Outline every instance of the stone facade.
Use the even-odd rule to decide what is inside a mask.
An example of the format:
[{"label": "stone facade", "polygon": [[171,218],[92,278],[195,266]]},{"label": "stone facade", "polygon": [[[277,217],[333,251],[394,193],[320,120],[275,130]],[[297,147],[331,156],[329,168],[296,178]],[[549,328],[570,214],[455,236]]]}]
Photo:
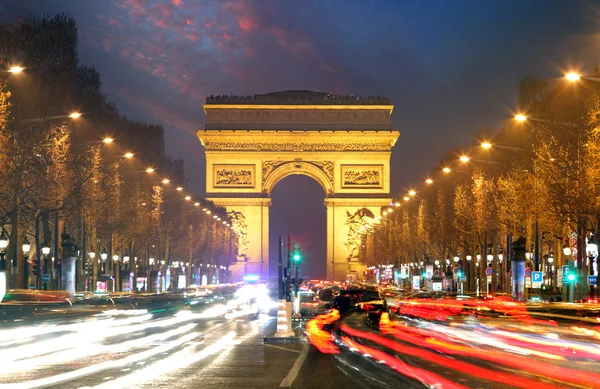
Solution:
[{"label": "stone facade", "polygon": [[276,104],[271,104],[269,99],[249,99],[242,103],[217,99],[204,106],[207,116],[205,129],[198,131],[198,136],[206,151],[207,168],[206,189],[208,197],[218,205],[223,206],[245,224],[247,233],[243,238],[243,252],[238,263],[230,267],[236,280],[253,271],[266,277],[269,269],[268,213],[271,191],[280,180],[292,174],[302,174],[312,177],[323,187],[327,212],[327,279],[344,280],[348,270],[363,271],[364,266],[353,259],[352,224],[348,222],[349,215],[362,214],[379,214],[380,208],[390,203],[390,154],[400,132],[390,129],[390,116],[394,106],[378,104],[383,100],[371,99],[369,104],[349,103],[345,100],[332,100],[339,104],[328,104],[332,95],[316,94],[325,103],[315,104],[302,96],[292,96],[292,101],[304,101],[304,104],[282,104],[289,96],[275,98]]}]

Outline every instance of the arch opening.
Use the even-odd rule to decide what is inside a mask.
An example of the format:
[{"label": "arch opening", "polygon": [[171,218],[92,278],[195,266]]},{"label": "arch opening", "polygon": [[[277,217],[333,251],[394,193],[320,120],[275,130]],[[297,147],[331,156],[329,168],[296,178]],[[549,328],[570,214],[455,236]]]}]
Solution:
[{"label": "arch opening", "polygon": [[269,267],[271,276],[277,275],[278,258],[279,254],[278,249],[279,237],[283,237],[283,255],[284,267],[287,260],[287,236],[291,235],[291,244],[299,243],[303,257],[301,264],[301,277],[305,279],[312,278],[326,279],[327,271],[326,257],[327,253],[327,212],[323,201],[325,193],[320,185],[311,177],[304,175],[288,175],[277,183],[271,193],[271,203],[269,215],[269,254],[270,262]]}]

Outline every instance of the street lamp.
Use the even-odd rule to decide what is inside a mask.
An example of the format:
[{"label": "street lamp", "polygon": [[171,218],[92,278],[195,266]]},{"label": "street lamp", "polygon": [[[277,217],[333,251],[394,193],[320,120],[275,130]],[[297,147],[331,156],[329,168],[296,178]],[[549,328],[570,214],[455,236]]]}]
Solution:
[{"label": "street lamp", "polygon": [[524,122],[528,120],[527,116],[526,116],[522,114],[518,114],[514,116],[514,119],[519,122]]},{"label": "street lamp", "polygon": [[4,230],[3,229],[0,235],[0,270],[2,270],[6,269],[5,252],[6,247],[8,246],[9,240]]},{"label": "street lamp", "polygon": [[455,263],[458,263],[460,259],[459,254],[456,254],[453,259]]},{"label": "street lamp", "polygon": [[25,235],[25,237],[22,245],[22,249],[24,257],[23,270],[24,268],[23,279],[24,283],[23,284],[24,288],[28,288],[29,284],[28,256],[30,251],[31,245],[29,241]]},{"label": "street lamp", "polygon": [[492,144],[488,142],[482,142],[480,146],[485,149],[490,149],[492,148]]},{"label": "street lamp", "polygon": [[25,237],[22,246],[23,253],[26,257],[29,254],[31,246],[29,241],[28,241],[27,237]]},{"label": "street lamp", "polygon": [[73,112],[68,115],[69,118],[76,119],[82,116],[82,114],[78,112]]},{"label": "street lamp", "polygon": [[451,169],[448,167],[444,167],[442,170],[443,172],[447,174],[451,172]]},{"label": "street lamp", "polygon": [[100,256],[103,262],[107,261],[108,255],[105,250],[105,249],[104,247],[100,255]]},{"label": "street lamp", "polygon": [[460,161],[464,163],[469,162],[470,158],[466,155],[463,155],[459,157]]},{"label": "street lamp", "polygon": [[44,242],[44,243],[41,250],[43,255],[44,262],[43,267],[41,263],[40,262],[40,267],[38,275],[38,289],[42,289],[43,285],[42,284],[42,275],[45,271],[45,269],[48,269],[47,263],[48,257],[51,251],[50,246],[47,242]]},{"label": "street lamp", "polygon": [[488,262],[492,262],[493,260],[493,255],[492,250],[490,247],[489,249],[486,257]]},{"label": "street lamp", "polygon": [[433,180],[430,178],[429,178],[425,180],[426,184],[430,185],[433,184]]},{"label": "street lamp", "polygon": [[8,72],[15,74],[21,73],[24,69],[23,67],[17,66],[11,66],[13,67],[9,68]]}]

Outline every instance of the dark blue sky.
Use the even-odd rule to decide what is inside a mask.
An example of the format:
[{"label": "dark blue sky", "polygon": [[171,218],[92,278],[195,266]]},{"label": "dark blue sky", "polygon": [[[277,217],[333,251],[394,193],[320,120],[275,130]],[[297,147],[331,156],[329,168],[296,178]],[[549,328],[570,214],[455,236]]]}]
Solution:
[{"label": "dark blue sky", "polygon": [[[130,117],[162,123],[166,127],[167,151],[174,157],[184,157],[192,191],[202,193],[204,185],[204,155],[194,131],[203,126],[204,117],[202,107],[205,96],[213,94],[250,94],[292,89],[306,89],[346,94],[390,96],[396,106],[393,116],[393,126],[402,132],[392,157],[392,194],[398,194],[424,177],[446,150],[472,143],[472,134],[483,128],[499,128],[509,111],[514,108],[519,81],[523,76],[558,77],[562,68],[591,69],[598,64],[600,52],[600,2],[571,0],[315,0],[114,0],[0,0],[0,17],[4,18],[68,12],[77,20],[80,31],[80,59],[83,64],[94,65],[101,72],[105,91],[122,113]],[[291,205],[305,209],[319,209],[311,223],[326,223],[320,201],[306,201],[323,195],[319,185],[304,185],[310,193],[298,197],[292,189],[305,182],[302,178],[291,177],[275,188],[271,222],[276,234],[287,234],[290,230],[284,221]],[[324,253],[324,238],[320,230],[298,223],[299,232],[315,251]]]}]

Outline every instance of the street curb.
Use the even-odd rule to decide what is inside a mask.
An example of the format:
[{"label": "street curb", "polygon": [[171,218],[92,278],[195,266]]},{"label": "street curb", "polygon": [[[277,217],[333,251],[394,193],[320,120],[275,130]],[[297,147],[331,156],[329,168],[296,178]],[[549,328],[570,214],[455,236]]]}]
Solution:
[{"label": "street curb", "polygon": [[280,384],[279,387],[281,389],[290,389],[300,370],[307,356],[309,348],[309,342],[305,342],[302,349],[300,354],[294,363],[294,364],[290,370],[287,375]]}]

